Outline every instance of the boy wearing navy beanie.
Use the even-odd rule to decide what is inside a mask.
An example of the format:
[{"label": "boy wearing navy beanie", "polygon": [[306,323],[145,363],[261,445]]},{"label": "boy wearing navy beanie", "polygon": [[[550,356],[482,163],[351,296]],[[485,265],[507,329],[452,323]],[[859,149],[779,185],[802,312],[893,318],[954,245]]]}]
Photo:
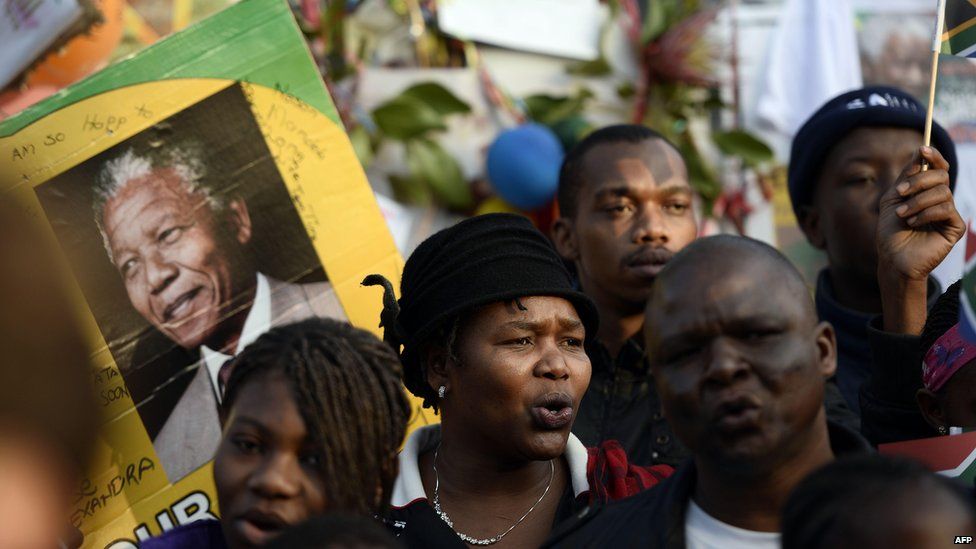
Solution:
[{"label": "boy wearing navy beanie", "polygon": [[[836,380],[849,406],[860,414],[859,397],[860,386],[870,377],[872,356],[868,335],[870,319],[882,312],[876,232],[878,224],[880,199],[912,162],[922,145],[926,109],[915,99],[897,88],[873,86],[845,93],[829,101],[808,119],[793,140],[789,170],[789,192],[796,217],[809,242],[826,253],[829,265],[817,276],[816,305],[821,320],[830,322],[836,328],[839,354]],[[932,146],[948,164],[948,169],[933,168],[931,177],[947,178],[950,190],[954,186],[957,169],[954,143],[946,131],[936,123],[932,129]],[[927,277],[927,295],[930,303],[942,292],[934,278]]]}]

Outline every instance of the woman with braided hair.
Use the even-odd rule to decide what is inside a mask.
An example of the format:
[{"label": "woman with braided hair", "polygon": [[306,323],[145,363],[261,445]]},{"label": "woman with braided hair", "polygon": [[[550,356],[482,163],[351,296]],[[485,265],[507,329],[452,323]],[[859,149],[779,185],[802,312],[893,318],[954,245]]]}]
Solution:
[{"label": "woman with braided hair", "polygon": [[370,517],[383,514],[388,506],[397,472],[397,451],[405,433],[410,408],[402,390],[400,364],[395,353],[374,335],[335,320],[316,318],[269,330],[232,360],[221,409],[223,432],[214,460],[214,476],[221,515],[221,522],[200,520],[143,543],[146,548],[240,548],[261,546],[287,528],[321,513],[339,511]]},{"label": "woman with braided hair", "polygon": [[651,486],[672,472],[668,465],[645,469],[628,466],[625,453],[615,441],[589,451],[570,431],[590,378],[590,362],[582,346],[587,335],[596,334],[597,316],[594,304],[573,286],[570,275],[549,241],[522,216],[492,213],[465,220],[428,238],[407,260],[401,282],[401,299],[396,301],[391,283],[378,275],[367,277],[363,284],[384,286],[384,310],[381,320],[387,342],[400,352],[407,388],[441,414],[441,424],[422,428],[412,433],[400,455],[400,470],[387,523],[407,547],[458,547],[492,545],[499,547],[539,547],[555,525],[594,502],[624,497]]}]

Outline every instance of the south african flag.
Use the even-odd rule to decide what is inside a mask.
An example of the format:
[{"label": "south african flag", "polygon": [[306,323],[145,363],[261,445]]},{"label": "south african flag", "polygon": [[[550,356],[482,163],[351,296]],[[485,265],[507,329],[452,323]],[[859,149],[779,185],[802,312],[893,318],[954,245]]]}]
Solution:
[{"label": "south african flag", "polygon": [[961,305],[960,310],[960,331],[964,338],[972,343],[976,343],[976,232],[971,221],[967,228],[965,247],[965,264],[963,273],[962,286],[960,294]]},{"label": "south african flag", "polygon": [[877,450],[884,455],[894,455],[910,458],[920,462],[932,471],[945,476],[960,479],[965,484],[971,487],[976,476],[976,432],[969,432],[957,435],[943,436],[879,445]]},{"label": "south african flag", "polygon": [[940,0],[940,6],[944,2],[944,26],[941,37],[937,37],[938,45],[936,49],[942,53],[965,57],[976,57],[976,0]]}]

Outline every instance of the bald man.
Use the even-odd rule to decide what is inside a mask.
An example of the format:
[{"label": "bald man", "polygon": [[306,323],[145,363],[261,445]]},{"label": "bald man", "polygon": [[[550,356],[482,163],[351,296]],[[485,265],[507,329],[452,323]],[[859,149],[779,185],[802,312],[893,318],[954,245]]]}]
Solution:
[{"label": "bald man", "polygon": [[764,243],[742,237],[718,236],[697,240],[676,256],[659,274],[648,305],[644,329],[649,360],[664,411],[675,433],[694,455],[666,482],[633,498],[594,511],[553,539],[556,546],[572,547],[610,546],[762,548],[779,548],[779,510],[794,486],[806,475],[840,455],[869,452],[869,445],[854,431],[828,420],[823,403],[825,382],[836,370],[836,337],[831,325],[818,322],[814,305],[800,273],[778,252]]}]

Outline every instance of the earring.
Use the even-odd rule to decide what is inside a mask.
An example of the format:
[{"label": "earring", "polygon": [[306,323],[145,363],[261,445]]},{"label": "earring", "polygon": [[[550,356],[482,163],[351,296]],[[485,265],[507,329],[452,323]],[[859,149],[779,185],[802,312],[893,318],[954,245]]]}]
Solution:
[{"label": "earring", "polygon": [[941,425],[938,428],[938,434],[943,436],[948,434],[947,426]]},{"label": "earring", "polygon": [[442,385],[438,388],[438,397],[441,399],[445,398],[446,392],[446,386]]}]

